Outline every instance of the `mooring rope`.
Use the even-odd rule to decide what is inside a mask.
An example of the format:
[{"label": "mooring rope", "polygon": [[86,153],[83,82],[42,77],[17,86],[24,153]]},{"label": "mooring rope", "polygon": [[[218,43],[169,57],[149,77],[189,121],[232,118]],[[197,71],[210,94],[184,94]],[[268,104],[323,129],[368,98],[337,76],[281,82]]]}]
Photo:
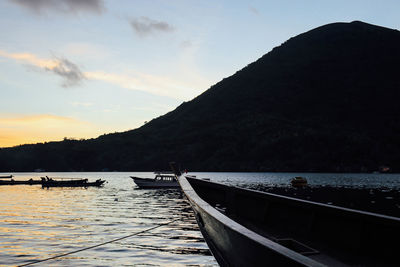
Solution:
[{"label": "mooring rope", "polygon": [[29,263],[23,264],[17,266],[20,267],[27,266],[43,262],[55,259],[69,255],[77,253],[83,251],[98,247],[111,243],[128,238],[142,233],[148,232],[155,229],[172,223],[179,220],[180,219],[176,219],[165,223],[159,224],[155,226],[135,233],[122,237],[115,239],[99,244],[84,248],[73,251],[67,253],[61,254],[55,256],[40,260],[33,261]]}]

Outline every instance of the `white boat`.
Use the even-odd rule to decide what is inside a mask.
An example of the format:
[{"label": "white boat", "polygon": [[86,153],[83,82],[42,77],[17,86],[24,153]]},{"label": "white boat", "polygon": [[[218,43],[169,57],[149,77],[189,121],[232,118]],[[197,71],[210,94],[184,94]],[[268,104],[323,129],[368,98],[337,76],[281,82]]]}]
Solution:
[{"label": "white boat", "polygon": [[141,188],[179,188],[179,185],[174,175],[168,174],[163,174],[159,173],[157,174],[156,174],[155,178],[144,178],[132,176],[130,176],[138,187]]}]

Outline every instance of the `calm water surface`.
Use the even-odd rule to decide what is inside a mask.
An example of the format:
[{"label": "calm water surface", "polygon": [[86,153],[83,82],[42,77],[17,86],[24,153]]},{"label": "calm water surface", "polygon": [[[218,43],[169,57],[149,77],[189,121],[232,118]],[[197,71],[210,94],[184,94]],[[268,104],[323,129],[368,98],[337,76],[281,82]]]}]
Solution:
[{"label": "calm water surface", "polygon": [[[102,188],[59,188],[43,189],[38,185],[0,186],[0,266],[18,265],[91,246],[140,231],[176,219],[177,221],[169,225],[110,244],[32,266],[187,266],[217,266],[216,262],[210,254],[198,228],[189,205],[183,198],[179,190],[138,190],[128,176],[153,177],[153,173],[127,173],[15,173],[15,180],[36,179],[45,175],[52,177],[82,177],[94,180],[101,178],[109,182]],[[306,176],[310,184],[319,185],[358,186],[400,188],[400,174],[313,174],[282,173],[189,173],[200,177],[235,185],[244,186],[260,184],[287,185],[293,176]]]},{"label": "calm water surface", "polygon": [[358,187],[380,188],[382,187],[395,188],[400,189],[400,174],[362,173],[364,174],[352,173],[225,173],[208,173],[204,172],[202,173],[189,173],[201,177],[207,177],[214,181],[240,186],[257,185],[261,184],[266,185],[287,186],[292,178],[296,176],[306,177],[309,184],[319,186],[335,186]]}]

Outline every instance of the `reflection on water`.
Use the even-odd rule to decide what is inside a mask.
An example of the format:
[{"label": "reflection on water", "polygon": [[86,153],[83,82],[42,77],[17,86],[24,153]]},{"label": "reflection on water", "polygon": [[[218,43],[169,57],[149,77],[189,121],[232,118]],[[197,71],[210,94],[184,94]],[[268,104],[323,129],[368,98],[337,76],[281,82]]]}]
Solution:
[{"label": "reflection on water", "polygon": [[[176,222],[120,241],[39,264],[51,266],[66,266],[77,265],[81,266],[160,265],[190,265],[213,266],[217,263],[210,254],[198,228],[189,205],[183,198],[179,190],[174,189],[154,190],[137,190],[129,177],[132,173],[101,173],[71,173],[52,175],[48,172],[47,176],[85,177],[91,180],[103,178],[109,182],[102,188],[57,188],[43,189],[38,185],[0,186],[0,265],[18,265],[87,247],[131,234],[178,218]],[[40,174],[18,174],[15,179],[38,178]],[[138,176],[147,176],[140,172]]]},{"label": "reflection on water", "polygon": [[[154,190],[137,190],[129,176],[153,177],[152,173],[22,173],[16,175],[15,180],[39,179],[40,176],[83,177],[92,181],[101,178],[109,182],[102,188],[58,188],[42,189],[40,185],[0,186],[0,265],[18,265],[95,245],[140,231],[178,218],[174,223],[120,241],[40,264],[50,266],[91,266],[174,265],[217,266],[216,262],[210,254],[198,228],[189,205],[183,198],[179,190],[174,189]],[[364,186],[375,188],[385,187],[392,188],[400,188],[400,176],[396,174],[330,174],[268,173],[196,173],[199,177],[225,183],[248,187],[252,185],[287,185],[293,176],[305,176],[311,185]]]}]

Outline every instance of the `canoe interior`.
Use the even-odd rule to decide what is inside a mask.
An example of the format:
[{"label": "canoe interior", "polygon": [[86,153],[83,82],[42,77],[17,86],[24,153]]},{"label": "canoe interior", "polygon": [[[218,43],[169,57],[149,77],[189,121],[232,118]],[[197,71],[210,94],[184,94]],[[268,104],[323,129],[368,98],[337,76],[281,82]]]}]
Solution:
[{"label": "canoe interior", "polygon": [[296,252],[323,264],[336,266],[345,265],[380,266],[399,266],[400,260],[396,252],[397,248],[397,242],[400,238],[400,219],[393,217],[358,211],[348,209],[261,192],[234,187],[186,177],[198,196],[225,215],[249,229]]}]

